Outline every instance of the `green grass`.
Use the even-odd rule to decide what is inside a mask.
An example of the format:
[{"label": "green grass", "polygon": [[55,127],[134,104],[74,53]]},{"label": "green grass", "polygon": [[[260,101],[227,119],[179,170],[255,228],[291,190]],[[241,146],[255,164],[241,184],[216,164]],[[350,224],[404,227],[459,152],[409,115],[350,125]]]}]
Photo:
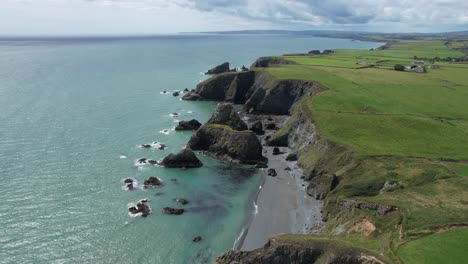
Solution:
[{"label": "green grass", "polygon": [[[299,162],[308,176],[313,173],[334,173],[339,179],[339,185],[329,193],[323,209],[329,216],[325,230],[326,234],[335,234],[335,239],[382,254],[393,262],[398,262],[396,254],[406,263],[460,263],[468,257],[462,244],[467,242],[467,233],[463,230],[464,238],[450,231],[421,238],[405,244],[397,252],[401,234],[412,236],[422,233],[430,233],[432,229],[452,223],[468,223],[468,68],[468,64],[455,64],[444,61],[437,62],[441,69],[428,69],[426,74],[393,71],[394,64],[412,65],[415,58],[461,58],[466,42],[448,43],[438,41],[406,41],[397,43],[385,50],[339,50],[333,55],[286,57],[298,63],[263,69],[276,79],[294,79],[317,81],[323,90],[313,97],[307,98],[300,103],[301,112],[314,121],[320,135],[319,142],[302,153]],[[342,199],[364,201],[376,204],[397,206],[398,210],[386,215],[380,215],[374,210],[347,210],[333,205],[332,201]],[[374,234],[368,237],[348,230],[364,218],[370,220],[377,228]],[[365,67],[355,63],[364,61],[378,64],[374,67]],[[437,251],[437,257],[432,257],[431,250],[440,246],[442,250]],[[281,136],[288,132],[289,123],[276,136]],[[385,183],[393,183],[395,187],[383,188]],[[336,235],[336,230],[346,230]],[[306,238],[294,237],[306,242]],[[295,112],[291,122],[295,122]],[[449,162],[442,159],[455,160]]]},{"label": "green grass", "polygon": [[308,101],[309,112],[321,131],[326,137],[355,151],[367,155],[392,155],[468,160],[468,139],[468,79],[465,75],[468,71],[468,64],[453,64],[445,62],[439,63],[442,67],[423,74],[397,71],[381,68],[357,68],[356,61],[387,61],[388,66],[396,62],[413,61],[411,54],[421,52],[420,56],[458,56],[461,52],[448,49],[441,40],[425,43],[411,41],[392,46],[390,50],[378,51],[365,51],[343,50],[328,56],[317,56],[287,57],[300,65],[284,65],[267,69],[268,73],[279,79],[296,79],[316,81],[328,89]]},{"label": "green grass", "polygon": [[440,264],[438,263],[453,264],[466,263],[467,258],[468,240],[468,229],[452,229],[442,233],[430,235],[407,243],[402,246],[399,251],[399,255],[404,263],[420,264]]}]

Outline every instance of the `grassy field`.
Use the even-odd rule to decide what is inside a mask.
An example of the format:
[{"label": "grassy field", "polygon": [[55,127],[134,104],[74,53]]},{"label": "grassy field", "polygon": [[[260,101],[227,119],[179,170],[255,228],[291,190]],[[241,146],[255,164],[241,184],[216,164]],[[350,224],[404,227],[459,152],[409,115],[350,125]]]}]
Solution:
[{"label": "grassy field", "polygon": [[[468,223],[468,64],[452,63],[448,58],[462,58],[468,42],[464,41],[449,42],[437,40],[433,41],[400,41],[383,50],[339,50],[330,55],[308,56],[285,56],[284,58],[294,61],[295,65],[283,65],[264,69],[275,78],[309,80],[317,82],[324,90],[315,96],[301,101],[301,108],[316,125],[322,137],[339,147],[324,155],[331,165],[324,168],[336,174],[339,179],[339,185],[329,193],[325,202],[344,199],[358,200],[376,204],[397,206],[398,210],[384,217],[369,210],[357,210],[347,211],[331,206],[324,207],[331,217],[326,226],[326,233],[372,251],[378,251],[392,262],[417,263],[459,263],[468,258],[467,243],[467,229],[458,228],[442,233],[420,237],[420,233],[429,234],[439,227],[455,223]],[[403,72],[392,70],[395,64],[412,66],[416,58],[425,60],[426,67],[436,57],[442,60],[433,62],[441,68],[427,69],[427,73]],[[317,162],[322,166],[328,162],[319,159],[325,154],[312,148],[299,158],[307,173],[311,172]],[[363,219],[367,219],[375,225],[376,231],[368,236],[349,231]],[[351,151],[353,161],[339,161],[341,148]],[[288,132],[284,127],[277,134]]]},{"label": "grassy field", "polygon": [[450,264],[466,263],[468,244],[468,229],[454,229],[441,233],[427,236],[417,240],[404,244],[399,251],[401,259],[406,263],[437,264],[441,263]]}]

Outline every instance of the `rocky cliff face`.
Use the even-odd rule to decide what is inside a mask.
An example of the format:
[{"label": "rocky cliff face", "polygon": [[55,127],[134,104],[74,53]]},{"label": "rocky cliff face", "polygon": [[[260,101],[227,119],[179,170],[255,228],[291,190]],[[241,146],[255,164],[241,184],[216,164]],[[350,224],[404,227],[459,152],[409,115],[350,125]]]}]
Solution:
[{"label": "rocky cliff face", "polygon": [[247,252],[239,251],[231,251],[217,258],[215,264],[285,264],[283,263],[300,264],[322,263],[331,264],[381,264],[384,263],[371,254],[363,252],[350,246],[344,245],[337,241],[327,240],[323,240],[307,241],[307,243],[300,243],[296,241],[287,240],[283,239],[279,236],[272,239],[262,248]]},{"label": "rocky cliff face", "polygon": [[244,103],[247,99],[245,96],[247,92],[253,85],[255,81],[255,73],[252,71],[247,71],[245,72],[232,72],[219,74],[212,77],[197,85],[197,87],[182,98],[185,100],[201,100],[224,101],[236,103]]},{"label": "rocky cliff face", "polygon": [[237,163],[250,164],[255,164],[264,160],[262,153],[262,147],[255,133],[249,130],[241,131],[234,130],[228,126],[215,124],[206,124],[196,131],[189,141],[187,147],[193,150],[198,150],[202,151],[206,154],[221,159]]},{"label": "rocky cliff face", "polygon": [[222,103],[218,104],[216,109],[212,116],[208,121],[207,123],[210,124],[215,124],[226,125],[232,128],[232,129],[240,131],[247,130],[248,128],[244,121],[242,121],[238,114],[235,111],[232,104],[228,103]]}]

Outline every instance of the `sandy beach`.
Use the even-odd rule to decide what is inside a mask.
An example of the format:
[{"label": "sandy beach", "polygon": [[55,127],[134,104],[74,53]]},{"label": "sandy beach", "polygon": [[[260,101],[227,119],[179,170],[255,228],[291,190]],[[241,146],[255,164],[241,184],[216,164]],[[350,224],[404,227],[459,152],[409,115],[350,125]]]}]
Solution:
[{"label": "sandy beach", "polygon": [[[264,146],[265,155],[269,160],[269,168],[263,169],[265,179],[257,198],[256,203],[258,207],[258,212],[254,217],[245,236],[241,250],[250,250],[261,247],[265,244],[272,235],[283,233],[310,233],[310,228],[321,223],[321,217],[320,210],[322,203],[307,195],[305,191],[304,181],[300,179],[302,175],[302,170],[297,166],[297,162],[286,161],[285,158],[288,152],[289,148],[279,148],[285,154],[273,155],[273,147]],[[276,177],[267,176],[267,170],[271,168],[275,169],[277,173]],[[288,167],[292,169],[288,171],[284,169]]]}]

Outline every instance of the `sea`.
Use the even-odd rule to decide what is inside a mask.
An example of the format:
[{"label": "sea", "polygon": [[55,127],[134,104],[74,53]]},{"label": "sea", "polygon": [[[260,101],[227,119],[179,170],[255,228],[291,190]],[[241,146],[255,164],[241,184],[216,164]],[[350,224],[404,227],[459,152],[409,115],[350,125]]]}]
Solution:
[{"label": "sea", "polygon": [[[204,167],[195,169],[171,169],[139,164],[136,160],[143,158],[159,160],[184,148],[192,133],[174,131],[177,121],[195,119],[203,123],[208,120],[216,106],[215,102],[188,102],[172,95],[173,91],[193,88],[208,76],[203,73],[213,66],[228,61],[232,67],[250,66],[259,56],[342,48],[365,49],[378,47],[376,43],[339,39],[319,38],[306,35],[256,35],[179,34],[162,36],[103,38],[0,38],[0,263],[212,263],[218,254],[240,246],[241,238],[255,212],[255,198],[263,177],[260,171],[249,166],[236,165],[201,156]],[[153,213],[147,217],[129,215],[127,208],[146,198]],[[151,176],[159,177],[164,183],[160,188],[143,188],[143,181]],[[183,215],[163,215],[161,209],[167,206],[187,209]],[[138,184],[134,190],[126,190],[123,180],[127,178],[134,178]],[[162,142],[168,149],[140,148],[139,144],[152,144],[156,146]],[[186,198],[190,204],[182,205],[175,202],[174,198]],[[203,241],[195,243],[191,240],[200,235]]]}]

